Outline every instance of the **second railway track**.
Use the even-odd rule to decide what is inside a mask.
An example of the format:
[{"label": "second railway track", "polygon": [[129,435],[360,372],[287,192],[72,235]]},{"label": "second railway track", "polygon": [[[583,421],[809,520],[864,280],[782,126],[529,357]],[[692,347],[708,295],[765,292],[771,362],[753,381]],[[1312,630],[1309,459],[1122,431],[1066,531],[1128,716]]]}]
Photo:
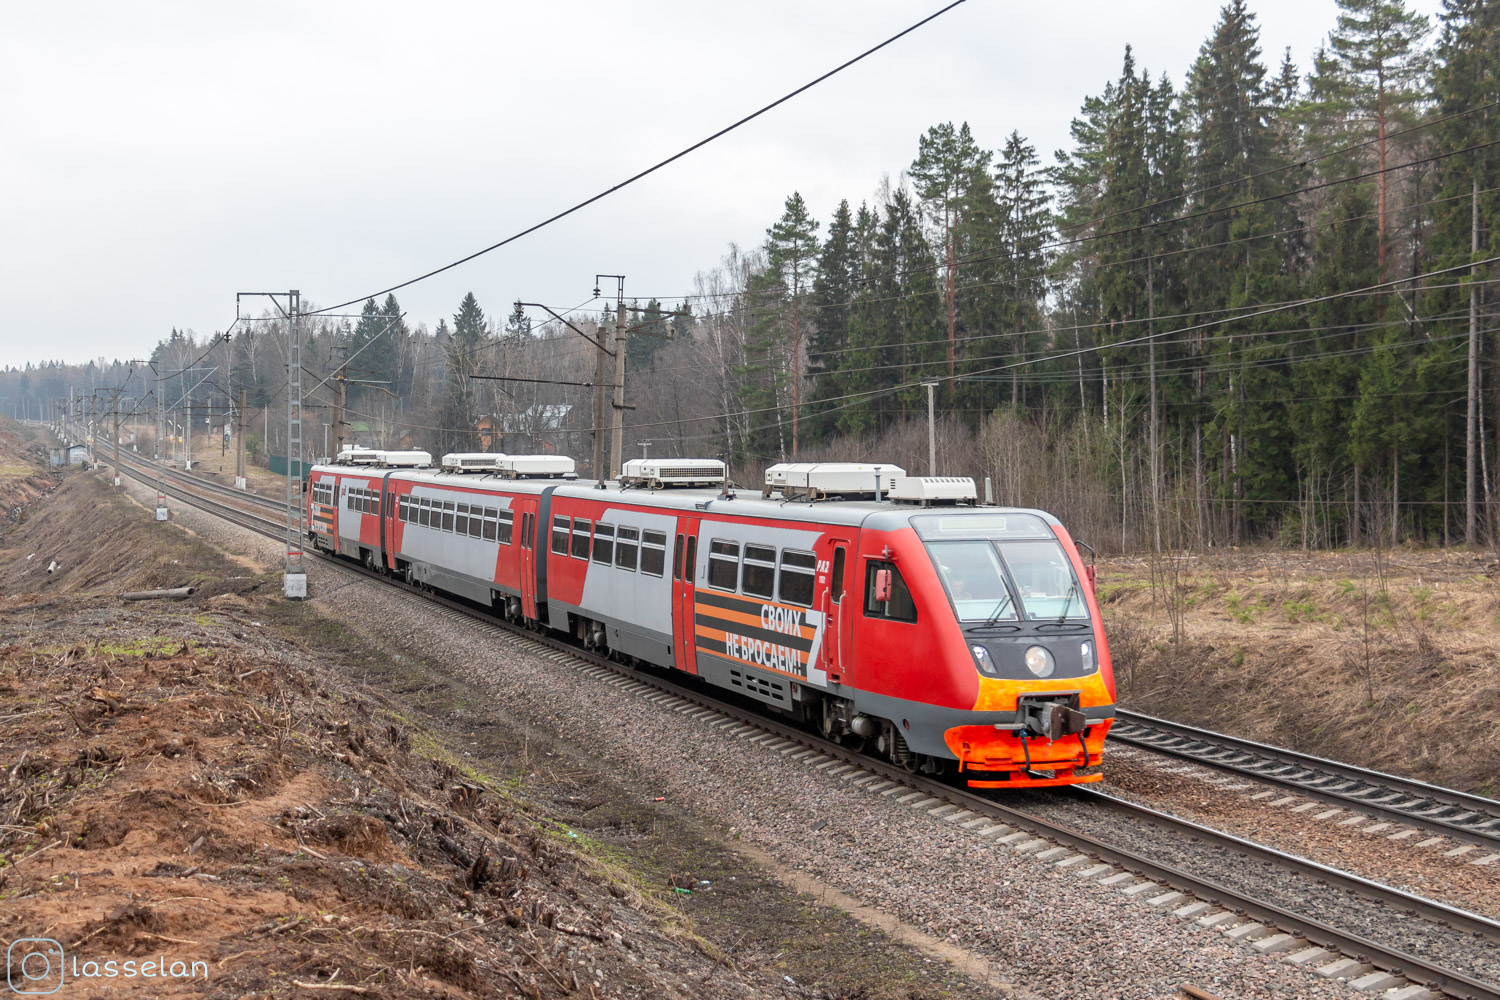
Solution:
[{"label": "second railway track", "polygon": [[[1268,951],[1326,951],[1358,969],[1371,966],[1453,996],[1475,1000],[1500,1000],[1500,986],[1436,960],[1371,938],[1297,912],[1266,897],[1235,888],[1209,875],[1117,846],[1033,810],[1012,805],[857,754],[843,746],[654,673],[643,672],[553,638],[518,628],[460,602],[417,590],[350,563],[323,556],[327,564],[345,572],[377,580],[434,603],[443,614],[476,620],[482,627],[576,659],[590,671],[606,671],[633,686],[652,689],[744,727],[755,727],[790,753],[797,747],[841,763],[839,770],[857,769],[871,776],[870,787],[888,795],[906,789],[895,798],[951,821],[989,822],[984,831],[1020,854],[1044,855],[1047,862],[1077,866],[1087,859],[1096,863],[1082,870],[1130,894],[1168,900],[1183,917],[1241,932],[1235,935]],[[1401,920],[1415,917],[1433,925],[1434,934],[1461,935],[1475,942],[1500,942],[1500,924],[1478,915],[1243,840],[1221,832],[1100,793],[1077,791],[1144,824],[1169,829],[1176,835],[1211,844],[1222,851],[1258,861],[1378,903]],[[188,485],[241,497],[247,494],[180,474],[169,478],[168,492],[184,502],[280,542],[285,536],[284,523],[193,492]],[[155,485],[157,470],[145,465],[124,472],[145,484]],[[281,503],[257,497],[257,505],[280,514],[285,509]]]}]

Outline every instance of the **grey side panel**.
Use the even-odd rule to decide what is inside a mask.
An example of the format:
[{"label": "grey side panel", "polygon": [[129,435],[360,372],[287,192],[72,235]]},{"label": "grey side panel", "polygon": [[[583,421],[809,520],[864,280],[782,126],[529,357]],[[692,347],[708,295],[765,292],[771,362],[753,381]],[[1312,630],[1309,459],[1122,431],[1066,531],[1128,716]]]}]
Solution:
[{"label": "grey side panel", "polygon": [[699,649],[696,656],[699,675],[710,683],[782,709],[791,709],[794,705],[791,695],[792,679],[719,657]]}]

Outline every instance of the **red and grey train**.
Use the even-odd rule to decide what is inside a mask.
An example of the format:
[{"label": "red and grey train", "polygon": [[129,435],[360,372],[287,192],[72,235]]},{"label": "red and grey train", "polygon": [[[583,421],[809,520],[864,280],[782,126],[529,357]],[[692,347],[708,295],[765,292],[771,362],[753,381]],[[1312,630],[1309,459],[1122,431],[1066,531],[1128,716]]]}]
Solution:
[{"label": "red and grey train", "polygon": [[476,601],[511,619],[569,635],[620,658],[688,673],[792,715],[832,737],[861,743],[914,771],[954,773],[974,787],[1030,787],[1094,781],[1114,712],[1115,686],[1091,574],[1064,525],[1046,512],[978,504],[972,480],[907,476],[895,466],[840,464],[775,466],[762,493],[726,487],[721,464],[707,461],[632,461],[618,481],[578,481],[569,459],[556,456],[449,455],[434,469],[426,453],[360,451],[312,469],[307,493],[310,544],[408,581]]}]

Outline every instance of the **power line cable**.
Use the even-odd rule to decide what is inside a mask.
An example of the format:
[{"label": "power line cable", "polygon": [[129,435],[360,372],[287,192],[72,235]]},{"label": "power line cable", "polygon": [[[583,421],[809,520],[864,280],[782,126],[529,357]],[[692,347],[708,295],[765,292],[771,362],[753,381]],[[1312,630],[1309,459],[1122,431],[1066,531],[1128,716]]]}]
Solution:
[{"label": "power line cable", "polygon": [[313,314],[337,310],[371,298],[378,298],[445,272],[509,244],[564,218],[628,186],[682,158],[768,112],[882,49],[962,4],[965,0],[954,0],[946,6],[798,88],[699,141],[615,185],[548,218],[485,248],[411,279],[374,293],[363,295],[321,310],[316,310]]}]

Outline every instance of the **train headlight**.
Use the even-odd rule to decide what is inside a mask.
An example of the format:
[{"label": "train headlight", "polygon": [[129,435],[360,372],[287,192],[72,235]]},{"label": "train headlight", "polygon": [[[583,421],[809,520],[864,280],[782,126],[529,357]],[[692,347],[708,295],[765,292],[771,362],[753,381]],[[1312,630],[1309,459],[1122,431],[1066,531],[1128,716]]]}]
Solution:
[{"label": "train headlight", "polygon": [[976,663],[980,672],[988,676],[1000,676],[996,666],[986,647],[979,644],[975,644],[970,647]]},{"label": "train headlight", "polygon": [[1026,666],[1035,676],[1043,678],[1051,676],[1055,670],[1056,664],[1053,655],[1045,647],[1033,645],[1027,649],[1024,657]]},{"label": "train headlight", "polygon": [[1093,672],[1096,669],[1094,656],[1093,645],[1090,641],[1081,643],[1081,655],[1085,674]]}]

